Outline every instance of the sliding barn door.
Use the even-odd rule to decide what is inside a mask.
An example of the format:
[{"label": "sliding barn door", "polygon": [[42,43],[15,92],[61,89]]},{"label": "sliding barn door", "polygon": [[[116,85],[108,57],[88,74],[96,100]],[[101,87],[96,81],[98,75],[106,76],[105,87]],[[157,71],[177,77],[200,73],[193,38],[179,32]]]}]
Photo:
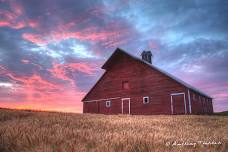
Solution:
[{"label": "sliding barn door", "polygon": [[183,93],[178,93],[174,94],[171,94],[171,108],[172,114],[186,114],[186,105],[185,94]]}]

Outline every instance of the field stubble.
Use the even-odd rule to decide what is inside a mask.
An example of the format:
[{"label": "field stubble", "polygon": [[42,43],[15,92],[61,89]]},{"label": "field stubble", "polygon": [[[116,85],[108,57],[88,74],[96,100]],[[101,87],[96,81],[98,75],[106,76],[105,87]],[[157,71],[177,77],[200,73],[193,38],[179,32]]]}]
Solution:
[{"label": "field stubble", "polygon": [[76,114],[68,113],[46,112],[36,112],[0,109],[0,152],[55,152],[100,151],[143,151],[228,151],[228,116],[199,116],[195,115],[171,116],[162,115],[146,116],[110,115],[111,116],[88,114]]}]

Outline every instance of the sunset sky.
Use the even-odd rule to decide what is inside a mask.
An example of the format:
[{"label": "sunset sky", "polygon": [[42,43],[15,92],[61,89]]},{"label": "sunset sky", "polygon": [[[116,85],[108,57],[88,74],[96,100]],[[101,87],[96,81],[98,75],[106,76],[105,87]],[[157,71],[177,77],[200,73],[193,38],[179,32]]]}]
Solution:
[{"label": "sunset sky", "polygon": [[82,106],[81,99],[95,83],[104,71],[100,68],[105,61],[117,47],[119,47],[136,56],[139,56],[142,50],[151,50],[154,56],[153,61],[154,65],[174,75],[188,83],[200,89],[214,98],[214,111],[221,111],[228,110],[228,1],[210,0],[182,0],[184,1],[144,0],[140,1],[136,0],[103,0],[98,1],[94,0],[17,0],[13,1],[9,0],[0,0],[0,107],[47,110],[54,110],[70,112],[82,112]]}]

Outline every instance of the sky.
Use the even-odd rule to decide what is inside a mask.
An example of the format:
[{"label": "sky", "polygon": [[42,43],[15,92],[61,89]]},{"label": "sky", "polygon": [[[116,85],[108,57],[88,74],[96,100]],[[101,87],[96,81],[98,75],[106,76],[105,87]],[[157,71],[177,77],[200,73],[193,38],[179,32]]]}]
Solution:
[{"label": "sky", "polygon": [[140,1],[136,0],[82,0],[84,1],[70,0],[0,0],[0,107],[23,109],[50,110],[69,112],[82,112],[82,105],[81,100],[104,72],[105,71],[100,68],[117,47],[121,48],[138,57],[143,50],[151,50],[153,54],[153,64],[158,67],[172,74],[213,97],[214,111],[221,111],[228,110],[228,0],[184,0],[180,1],[176,0],[144,0]]}]

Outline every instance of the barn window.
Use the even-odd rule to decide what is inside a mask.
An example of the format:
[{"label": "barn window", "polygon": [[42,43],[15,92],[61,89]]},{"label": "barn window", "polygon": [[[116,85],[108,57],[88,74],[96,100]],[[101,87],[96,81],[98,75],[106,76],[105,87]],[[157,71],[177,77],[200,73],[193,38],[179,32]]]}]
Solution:
[{"label": "barn window", "polygon": [[122,89],[129,89],[129,82],[127,81],[123,81],[122,84]]},{"label": "barn window", "polygon": [[149,102],[149,97],[147,96],[145,97],[143,97],[143,102],[144,104],[148,104]]},{"label": "barn window", "polygon": [[111,107],[111,101],[106,101],[106,107]]}]

